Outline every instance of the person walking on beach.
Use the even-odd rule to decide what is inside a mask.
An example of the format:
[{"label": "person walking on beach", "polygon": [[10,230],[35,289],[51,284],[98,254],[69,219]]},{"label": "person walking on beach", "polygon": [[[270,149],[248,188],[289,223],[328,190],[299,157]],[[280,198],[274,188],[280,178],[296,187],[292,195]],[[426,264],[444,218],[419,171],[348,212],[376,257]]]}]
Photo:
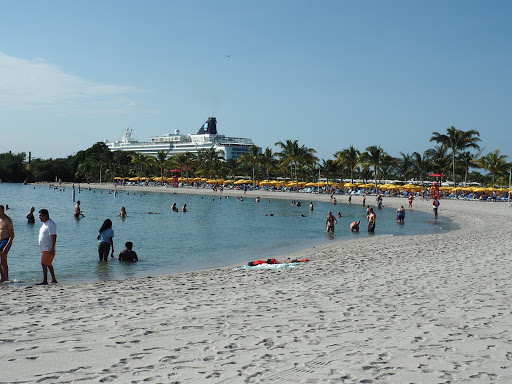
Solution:
[{"label": "person walking on beach", "polygon": [[41,259],[41,263],[43,271],[43,281],[37,285],[47,285],[48,283],[47,278],[48,270],[50,271],[51,277],[50,283],[57,283],[54,272],[54,269],[52,264],[55,256],[56,250],[55,248],[57,236],[57,227],[55,222],[50,219],[48,209],[41,209],[39,212],[39,218],[42,223],[39,233],[39,246],[42,254]]},{"label": "person walking on beach", "polygon": [[114,246],[113,242],[114,232],[112,228],[112,223],[110,219],[106,219],[100,229],[97,238],[99,242],[98,247],[99,260],[108,261],[108,255],[111,247],[112,248],[111,255],[112,259],[114,256]]},{"label": "person walking on beach", "polygon": [[370,213],[368,217],[368,232],[370,233],[374,233],[376,221],[376,215],[373,210],[373,208],[370,208]]},{"label": "person walking on beach", "polygon": [[28,225],[29,224],[33,224],[35,223],[35,219],[34,215],[35,207],[33,206],[31,206],[30,210],[26,216]]},{"label": "person walking on beach", "polygon": [[80,219],[80,217],[85,217],[80,209],[80,201],[77,201],[77,202],[74,208],[74,218],[76,219]]},{"label": "person walking on beach", "polygon": [[413,194],[411,193],[408,198],[409,206],[409,208],[412,208],[412,205],[414,198]]},{"label": "person walking on beach", "polygon": [[132,250],[133,246],[132,242],[129,241],[125,243],[125,245],[126,249],[125,249],[119,253],[118,258],[119,261],[138,261],[138,258],[136,252]]},{"label": "person walking on beach", "polygon": [[334,234],[335,225],[337,222],[336,218],[333,216],[331,211],[328,211],[328,214],[326,220],[326,232],[333,232]]},{"label": "person walking on beach", "polygon": [[3,205],[0,205],[0,283],[5,281],[9,281],[8,270],[7,256],[13,241],[14,237],[14,233],[13,224],[11,218],[4,213],[5,209]]},{"label": "person walking on beach", "polygon": [[433,204],[433,211],[436,219],[438,216],[438,208],[440,204],[439,199],[438,201],[437,197],[434,197]]},{"label": "person walking on beach", "polygon": [[366,206],[366,195],[363,195],[362,204],[364,206]]}]

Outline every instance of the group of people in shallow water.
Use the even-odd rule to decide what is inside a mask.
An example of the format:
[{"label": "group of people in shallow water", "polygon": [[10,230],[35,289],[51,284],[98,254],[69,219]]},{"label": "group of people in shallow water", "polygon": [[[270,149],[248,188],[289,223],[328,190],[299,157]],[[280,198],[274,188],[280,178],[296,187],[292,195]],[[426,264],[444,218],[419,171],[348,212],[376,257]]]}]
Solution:
[{"label": "group of people in shallow water", "polygon": [[[47,275],[50,271],[51,279],[49,283],[55,284],[57,282],[52,264],[55,254],[55,248],[57,237],[57,227],[54,221],[50,219],[48,209],[41,209],[39,212],[39,218],[42,223],[39,233],[39,244],[41,255],[41,264],[43,271],[43,281],[37,285],[48,285]],[[9,271],[7,257],[12,245],[15,236],[13,223],[11,218],[5,214],[5,209],[8,209],[8,205],[0,205],[0,284],[9,280]],[[32,206],[26,216],[28,224],[35,224],[35,219],[34,215],[35,207]]]},{"label": "group of people in shallow water", "polygon": [[[97,238],[98,242],[98,253],[100,261],[108,261],[108,257],[110,252],[111,258],[114,258],[114,244],[113,240],[114,236],[114,232],[112,228],[112,222],[110,219],[106,219],[99,230]],[[118,255],[118,261],[138,261],[138,257],[135,251],[133,251],[133,243],[129,241],[125,243],[125,249],[121,251]],[[126,211],[123,206],[122,212],[124,211],[126,214]]]},{"label": "group of people in shallow water", "polygon": [[[55,274],[53,263],[56,253],[57,225],[50,217],[47,209],[41,209],[39,212],[39,218],[42,223],[39,233],[39,244],[41,255],[41,264],[43,271],[43,281],[37,285],[57,284],[57,280]],[[7,256],[13,242],[14,236],[14,227],[11,218],[4,213],[7,206],[0,205],[0,284],[9,280],[9,270],[7,260]],[[114,233],[111,219],[106,219],[99,230],[97,238],[98,242],[98,253],[100,261],[108,261],[109,252],[114,259],[114,245],[113,241]],[[135,251],[133,251],[133,243],[129,241],[125,243],[125,249],[118,253],[118,260],[123,261],[138,261],[138,257]],[[35,207],[31,206],[29,211],[26,216],[27,224],[35,224]],[[80,201],[77,201],[74,210],[74,216],[77,220],[84,216],[80,208]],[[122,219],[127,216],[125,207],[122,207],[119,215]],[[48,272],[50,272],[51,280],[48,281]]]}]

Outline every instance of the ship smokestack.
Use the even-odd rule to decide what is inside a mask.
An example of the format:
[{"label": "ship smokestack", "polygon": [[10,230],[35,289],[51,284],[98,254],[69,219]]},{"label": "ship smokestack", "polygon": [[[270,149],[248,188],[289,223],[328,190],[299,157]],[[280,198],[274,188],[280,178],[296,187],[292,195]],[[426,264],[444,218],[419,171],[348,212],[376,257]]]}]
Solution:
[{"label": "ship smokestack", "polygon": [[197,134],[217,134],[216,123],[216,118],[214,117],[209,117],[207,121],[204,123],[200,129]]}]

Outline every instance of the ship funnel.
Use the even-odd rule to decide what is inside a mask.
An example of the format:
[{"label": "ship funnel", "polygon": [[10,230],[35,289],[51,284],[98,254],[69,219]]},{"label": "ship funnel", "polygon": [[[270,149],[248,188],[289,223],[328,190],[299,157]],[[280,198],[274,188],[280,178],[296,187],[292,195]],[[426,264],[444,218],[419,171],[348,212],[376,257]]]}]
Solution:
[{"label": "ship funnel", "polygon": [[216,118],[214,117],[209,117],[207,121],[205,122],[197,133],[198,134],[217,134],[216,123]]}]

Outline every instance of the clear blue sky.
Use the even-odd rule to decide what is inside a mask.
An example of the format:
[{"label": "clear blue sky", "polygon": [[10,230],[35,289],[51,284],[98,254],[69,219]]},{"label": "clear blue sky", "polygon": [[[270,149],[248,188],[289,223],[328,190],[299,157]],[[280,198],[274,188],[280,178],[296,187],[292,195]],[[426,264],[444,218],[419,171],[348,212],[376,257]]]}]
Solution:
[{"label": "clear blue sky", "polygon": [[20,1],[0,0],[0,151],[26,152],[42,158],[67,156],[105,139],[120,139],[125,128],[134,128],[133,137],[140,140],[179,129],[184,133],[195,133],[209,116],[217,117],[219,134],[252,138],[257,146],[276,149],[273,143],[290,139],[315,149],[319,158],[328,159],[337,151],[352,145],[361,150],[371,145],[380,145],[390,154],[421,152],[435,145],[428,141],[433,131],[444,132],[451,125],[463,130],[478,129],[486,153],[497,148],[512,157],[512,22],[512,2],[504,0],[483,1],[346,1],[342,0],[324,1],[276,0],[268,1],[129,1]]}]

